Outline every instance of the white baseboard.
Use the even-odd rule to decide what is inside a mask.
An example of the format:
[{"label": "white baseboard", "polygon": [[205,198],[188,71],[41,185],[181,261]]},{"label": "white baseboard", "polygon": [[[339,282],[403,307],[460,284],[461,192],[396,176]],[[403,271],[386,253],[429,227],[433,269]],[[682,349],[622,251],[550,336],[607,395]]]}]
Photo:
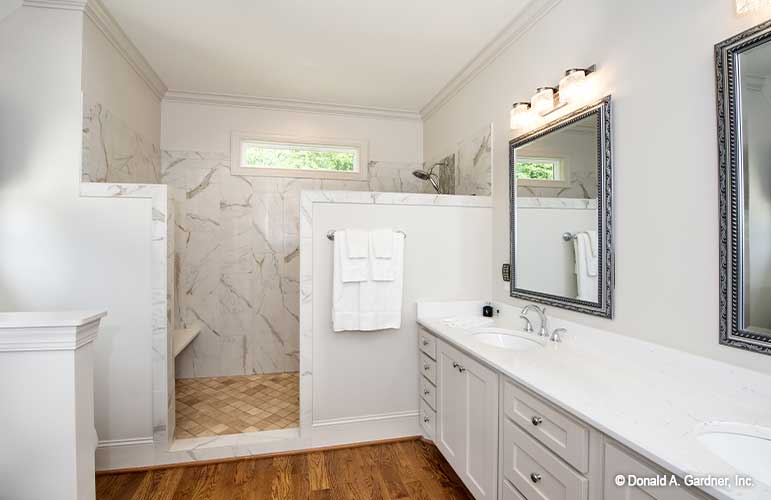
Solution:
[{"label": "white baseboard", "polygon": [[125,446],[146,445],[153,445],[154,441],[152,436],[148,437],[138,438],[123,439],[113,440],[103,440],[98,442],[97,448],[121,447]]},{"label": "white baseboard", "polygon": [[212,437],[210,442],[196,443],[195,448],[172,446],[171,450],[157,449],[150,438],[102,441],[96,451],[96,469],[100,471],[128,468],[137,468],[168,464],[253,456],[265,454],[343,445],[416,436],[421,434],[417,411],[406,411],[387,414],[373,415],[316,421],[305,434],[293,435],[287,432],[287,439],[276,439],[275,433],[253,433],[241,435],[221,436]]},{"label": "white baseboard", "polygon": [[413,411],[397,412],[382,414],[378,414],[355,417],[348,417],[335,419],[317,420],[313,420],[313,427],[320,427],[334,425],[354,424],[358,423],[383,420],[396,419],[407,417],[417,417],[419,413],[416,409]]}]

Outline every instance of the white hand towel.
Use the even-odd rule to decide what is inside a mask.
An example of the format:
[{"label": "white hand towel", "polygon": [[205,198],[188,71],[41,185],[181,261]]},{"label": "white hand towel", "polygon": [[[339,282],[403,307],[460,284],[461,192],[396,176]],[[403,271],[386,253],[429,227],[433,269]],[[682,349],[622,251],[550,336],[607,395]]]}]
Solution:
[{"label": "white hand towel", "polygon": [[[364,234],[366,242],[364,256],[355,258],[350,257],[349,249],[351,249],[350,236],[358,231],[347,230],[337,230],[335,234],[334,244],[336,253],[340,257],[335,259],[335,266],[340,266],[340,271],[341,281],[345,283],[358,282],[366,281],[369,277],[369,265],[368,232],[359,231]],[[357,235],[353,238],[358,239],[360,235]],[[358,247],[358,242],[352,246]]]},{"label": "white hand towel", "polygon": [[333,259],[333,308],[332,315],[334,331],[358,330],[359,324],[359,302],[360,282],[344,282],[343,277],[342,261],[347,259],[347,248],[345,244],[344,231],[338,231],[335,236]]},{"label": "white hand towel", "polygon": [[392,257],[394,273],[394,279],[390,281],[379,281],[371,280],[359,283],[359,323],[358,330],[367,331],[387,329],[398,329],[401,325],[401,320],[404,267],[404,235],[394,232],[394,245]]},{"label": "white hand towel", "polygon": [[[396,273],[396,264],[395,259],[391,257],[395,252],[395,247],[397,244],[397,236],[401,236],[403,240],[403,235],[396,233],[390,229],[384,230],[375,230],[370,232],[370,257],[371,274],[370,278],[375,281],[394,281]],[[390,257],[386,258],[378,257],[378,254],[383,255],[387,254]]]},{"label": "white hand towel", "polygon": [[577,279],[577,299],[593,302],[597,301],[598,288],[597,275],[597,259],[591,257],[591,244],[589,235],[586,232],[576,233],[574,240],[575,271]]},{"label": "white hand towel", "polygon": [[347,249],[347,258],[365,258],[369,257],[369,233],[368,231],[353,229],[346,229]]},{"label": "white hand towel", "polygon": [[382,259],[391,259],[393,253],[394,239],[394,231],[389,228],[384,229],[377,229],[370,232],[371,249],[375,258]]}]

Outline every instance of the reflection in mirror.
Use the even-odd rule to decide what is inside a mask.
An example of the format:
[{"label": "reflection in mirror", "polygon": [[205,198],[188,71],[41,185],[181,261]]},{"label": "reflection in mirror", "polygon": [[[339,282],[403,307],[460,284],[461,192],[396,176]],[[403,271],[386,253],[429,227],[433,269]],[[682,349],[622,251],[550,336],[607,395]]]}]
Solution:
[{"label": "reflection in mirror", "polygon": [[517,287],[598,303],[597,174],[597,115],[591,115],[516,149],[518,241],[517,264]]},{"label": "reflection in mirror", "polygon": [[743,240],[745,264],[742,271],[746,296],[744,303],[744,328],[771,336],[771,133],[771,64],[771,43],[766,43],[739,54],[741,93],[741,131],[743,164],[744,214]]},{"label": "reflection in mirror", "polygon": [[720,253],[720,343],[771,355],[771,133],[771,20],[715,45],[715,56],[717,83],[718,148],[719,155]]},{"label": "reflection in mirror", "polygon": [[578,111],[541,129],[514,140],[510,143],[512,192],[516,193],[512,206],[512,261],[513,265],[512,296],[611,318],[612,287],[609,214],[610,206],[610,139],[609,134],[610,102],[607,98],[599,103]]}]

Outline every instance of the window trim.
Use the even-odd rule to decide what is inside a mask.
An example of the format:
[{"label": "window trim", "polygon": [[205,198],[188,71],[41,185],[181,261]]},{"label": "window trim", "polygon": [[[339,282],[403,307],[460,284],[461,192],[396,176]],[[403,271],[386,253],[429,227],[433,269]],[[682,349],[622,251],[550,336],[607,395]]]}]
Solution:
[{"label": "window trim", "polygon": [[[274,177],[346,180],[364,181],[368,179],[368,142],[354,139],[329,138],[306,136],[290,136],[248,132],[232,132],[231,137],[231,162],[230,169],[232,175]],[[261,143],[277,145],[306,146],[310,148],[331,148],[352,149],[356,151],[355,161],[358,158],[358,169],[353,172],[345,172],[329,170],[312,170],[273,168],[245,167],[241,165],[242,145],[246,142]]]},{"label": "window trim", "polygon": [[530,161],[535,163],[540,162],[558,162],[559,174],[560,178],[555,180],[535,179],[528,179],[516,178],[517,186],[539,187],[562,188],[570,187],[569,176],[569,170],[567,162],[565,158],[559,157],[533,156],[517,156],[515,165],[520,161]]}]

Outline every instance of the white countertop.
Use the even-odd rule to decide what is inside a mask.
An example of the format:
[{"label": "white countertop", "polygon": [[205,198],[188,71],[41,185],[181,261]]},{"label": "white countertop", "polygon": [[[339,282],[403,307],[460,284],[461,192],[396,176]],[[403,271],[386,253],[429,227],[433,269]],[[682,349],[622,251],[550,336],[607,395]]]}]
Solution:
[{"label": "white countertop", "polygon": [[[418,323],[433,333],[654,462],[680,476],[732,476],[742,473],[708,451],[697,439],[699,425],[718,422],[735,422],[771,428],[771,376],[624,336],[593,329],[574,323],[550,318],[550,328],[565,327],[569,333],[561,344],[549,342],[545,348],[517,352],[491,346],[474,340],[467,329],[449,327],[443,318],[474,314],[481,317],[481,302],[461,303],[418,303]],[[711,495],[725,499],[771,499],[771,486],[755,480],[752,488],[704,489]],[[498,327],[521,329],[520,310],[500,304],[502,315],[494,320]]]},{"label": "white countertop", "polygon": [[84,325],[100,319],[107,315],[106,311],[95,311],[66,311],[44,312],[0,312],[0,329],[7,328],[34,328],[57,327],[76,327]]}]

